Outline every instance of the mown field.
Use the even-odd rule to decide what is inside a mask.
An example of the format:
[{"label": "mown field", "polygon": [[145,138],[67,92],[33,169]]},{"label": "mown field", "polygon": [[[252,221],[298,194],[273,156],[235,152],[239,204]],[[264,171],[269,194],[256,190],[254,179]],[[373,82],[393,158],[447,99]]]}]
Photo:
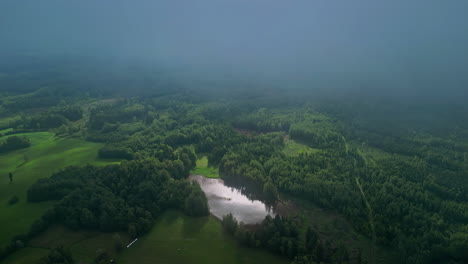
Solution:
[{"label": "mown field", "polygon": [[240,247],[234,238],[224,233],[220,221],[211,216],[198,218],[189,217],[178,211],[168,211],[159,218],[150,233],[141,238],[131,247],[123,251],[118,257],[118,263],[133,264],[168,263],[166,264],[191,263],[215,264],[222,263],[226,264],[233,263],[242,263],[246,264],[263,263],[275,264],[288,263],[288,260],[269,253],[263,250]]},{"label": "mown field", "polygon": [[[9,243],[13,236],[27,232],[31,224],[44,213],[44,212],[54,204],[49,202],[39,203],[28,203],[26,199],[27,188],[38,179],[48,177],[53,173],[67,166],[74,165],[83,165],[87,163],[103,165],[108,164],[113,162],[97,160],[97,151],[103,144],[87,142],[81,139],[61,138],[55,137],[53,133],[45,132],[39,132],[35,133],[18,134],[18,136],[27,136],[31,142],[31,147],[6,153],[0,154],[0,248]],[[8,200],[15,195],[19,197],[19,202],[13,205],[8,205]],[[8,172],[13,173],[13,183],[9,183]],[[4,141],[7,137],[0,137],[0,142]]]},{"label": "mown field", "polygon": [[[271,254],[264,250],[248,248],[239,245],[234,238],[223,231],[220,221],[211,216],[197,218],[186,216],[181,211],[170,210],[159,217],[151,231],[141,238],[129,248],[125,248],[120,254],[116,253],[114,246],[113,233],[107,233],[88,231],[74,231],[61,226],[54,226],[31,241],[29,246],[16,252],[0,263],[5,264],[24,264],[33,263],[43,256],[47,254],[48,249],[62,245],[70,250],[77,264],[92,263],[96,257],[98,251],[103,250],[107,252],[111,258],[116,257],[117,263],[132,264],[161,263],[173,264],[184,263],[201,263],[205,264],[216,263],[243,263],[247,264],[262,263],[277,264],[290,263],[287,259]],[[131,240],[122,232],[120,236],[126,246]]]},{"label": "mown field", "polygon": [[49,249],[35,248],[28,247],[13,253],[0,263],[5,264],[30,264],[37,263],[38,260],[42,257],[47,255]]},{"label": "mown field", "polygon": [[203,156],[198,159],[196,164],[196,168],[190,172],[191,174],[196,175],[202,175],[209,178],[218,178],[220,177],[218,169],[213,167],[209,167],[208,164],[208,158],[205,156]]},{"label": "mown field", "polygon": [[312,148],[302,143],[295,140],[290,139],[287,135],[284,140],[285,148],[284,146],[283,152],[285,155],[290,156],[297,156],[304,153],[315,153],[321,151],[318,149]]}]

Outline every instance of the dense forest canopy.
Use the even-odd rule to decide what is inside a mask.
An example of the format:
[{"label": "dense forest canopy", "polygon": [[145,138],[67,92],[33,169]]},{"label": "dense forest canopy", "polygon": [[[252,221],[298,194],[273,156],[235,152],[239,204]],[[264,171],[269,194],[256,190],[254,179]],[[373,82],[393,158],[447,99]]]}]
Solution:
[{"label": "dense forest canopy", "polygon": [[[105,143],[98,152],[99,158],[127,160],[118,165],[102,167],[86,166],[69,167],[33,184],[27,192],[27,202],[58,201],[56,205],[33,224],[27,234],[20,238],[26,242],[56,222],[74,229],[97,229],[105,231],[123,231],[134,237],[148,232],[158,215],[167,208],[178,208],[193,216],[206,215],[208,210],[206,197],[197,185],[191,185],[184,179],[195,166],[198,155],[207,155],[210,166],[217,168],[226,182],[241,183],[248,195],[274,205],[286,195],[309,201],[323,208],[335,210],[345,217],[358,232],[374,240],[375,246],[393,249],[401,262],[424,263],[467,260],[468,184],[468,142],[466,126],[457,115],[443,119],[437,109],[425,109],[434,112],[433,121],[429,125],[424,117],[428,113],[408,112],[421,119],[402,119],[399,111],[370,103],[334,102],[309,98],[284,98],[279,94],[265,95],[261,100],[246,94],[233,98],[195,93],[191,89],[159,90],[153,96],[133,97],[116,97],[112,92],[100,97],[65,95],[51,88],[42,88],[29,94],[4,96],[3,116],[10,121],[2,123],[8,137],[1,148],[10,149],[28,147],[28,138],[14,134],[53,131],[59,137],[81,137],[89,141]],[[224,227],[245,246],[265,248],[299,263],[373,261],[373,256],[363,256],[362,249],[347,245],[345,240],[329,241],[298,215],[265,219],[258,229],[251,230],[231,216],[223,220]],[[284,150],[293,139],[314,151],[288,155]],[[61,99],[46,106],[34,103],[45,94]],[[4,252],[16,250],[18,238]],[[462,110],[447,106],[447,110],[459,114]],[[20,108],[8,107],[18,103],[26,104]]]}]

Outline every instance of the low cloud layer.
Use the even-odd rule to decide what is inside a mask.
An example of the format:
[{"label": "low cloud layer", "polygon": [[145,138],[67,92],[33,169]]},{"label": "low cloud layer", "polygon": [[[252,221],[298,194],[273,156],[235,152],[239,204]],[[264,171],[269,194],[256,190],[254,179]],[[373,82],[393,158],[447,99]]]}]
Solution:
[{"label": "low cloud layer", "polygon": [[246,80],[289,88],[312,89],[351,90],[409,96],[441,96],[459,98],[468,88],[468,2],[463,0],[440,1],[436,0],[392,1],[374,0],[338,1],[308,0],[281,1],[273,0],[205,0],[195,1],[173,0],[156,1],[86,0],[74,1],[52,0],[5,0],[0,3],[0,55],[11,61],[20,56],[104,58],[110,59],[115,63],[136,62],[174,69],[199,80],[237,81]]}]

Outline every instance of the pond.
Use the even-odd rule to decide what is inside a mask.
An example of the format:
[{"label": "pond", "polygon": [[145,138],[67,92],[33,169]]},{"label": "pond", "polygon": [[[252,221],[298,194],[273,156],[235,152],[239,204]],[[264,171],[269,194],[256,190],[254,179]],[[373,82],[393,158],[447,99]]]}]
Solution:
[{"label": "pond", "polygon": [[246,224],[254,224],[259,223],[268,215],[274,216],[275,214],[271,208],[261,201],[249,199],[246,195],[242,194],[240,189],[232,187],[226,186],[222,179],[214,178],[207,178],[201,175],[191,175],[189,178],[190,181],[196,181],[204,192],[208,200],[208,203],[211,214],[220,219],[225,215],[232,213],[235,218],[240,222],[244,222]]}]

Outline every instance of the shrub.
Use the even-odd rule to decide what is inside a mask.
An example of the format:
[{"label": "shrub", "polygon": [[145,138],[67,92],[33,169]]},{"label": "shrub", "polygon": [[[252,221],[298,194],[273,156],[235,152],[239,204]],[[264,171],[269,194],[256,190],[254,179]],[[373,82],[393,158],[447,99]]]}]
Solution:
[{"label": "shrub", "polygon": [[15,204],[19,201],[19,197],[15,195],[16,196],[12,196],[8,201],[9,206],[10,205],[14,205]]}]

